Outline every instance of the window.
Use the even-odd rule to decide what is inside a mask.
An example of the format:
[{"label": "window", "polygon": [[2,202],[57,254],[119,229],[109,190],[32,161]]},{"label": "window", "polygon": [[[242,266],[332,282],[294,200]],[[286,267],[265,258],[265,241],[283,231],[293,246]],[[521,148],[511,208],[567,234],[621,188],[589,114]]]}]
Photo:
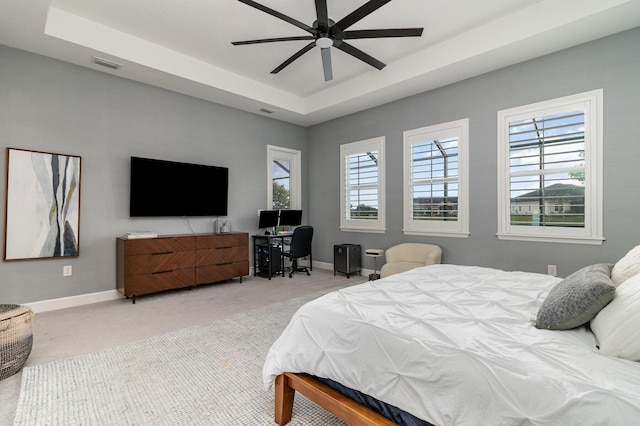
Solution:
[{"label": "window", "polygon": [[461,237],[469,237],[468,188],[468,118],[451,122],[410,130],[404,132],[404,234]]},{"label": "window", "polygon": [[268,166],[267,209],[301,209],[301,155],[300,151],[268,145]]},{"label": "window", "polygon": [[385,138],[381,137],[368,140],[341,145],[340,151],[341,159],[341,231],[385,232],[384,159]]},{"label": "window", "polygon": [[602,89],[590,92],[506,110],[498,112],[499,198],[498,238],[505,239],[593,244],[601,244],[603,240],[602,221]]}]

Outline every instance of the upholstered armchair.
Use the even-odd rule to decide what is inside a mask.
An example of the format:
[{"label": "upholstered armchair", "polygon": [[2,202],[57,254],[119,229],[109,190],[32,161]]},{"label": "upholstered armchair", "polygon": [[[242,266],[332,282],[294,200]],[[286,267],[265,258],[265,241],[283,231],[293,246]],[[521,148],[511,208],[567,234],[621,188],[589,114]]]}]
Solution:
[{"label": "upholstered armchair", "polygon": [[385,250],[386,263],[382,266],[380,274],[382,278],[398,273],[410,270],[416,267],[441,263],[442,250],[439,246],[430,244],[416,243],[402,243]]}]

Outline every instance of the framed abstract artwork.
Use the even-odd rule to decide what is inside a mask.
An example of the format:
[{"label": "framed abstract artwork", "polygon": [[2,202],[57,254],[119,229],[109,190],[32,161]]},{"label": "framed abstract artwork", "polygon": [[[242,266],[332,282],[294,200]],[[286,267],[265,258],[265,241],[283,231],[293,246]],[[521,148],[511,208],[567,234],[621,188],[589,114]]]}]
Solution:
[{"label": "framed abstract artwork", "polygon": [[66,257],[75,257],[79,255],[80,192],[81,166],[81,157],[11,148],[7,148],[7,177],[5,231],[5,260],[15,260]]}]

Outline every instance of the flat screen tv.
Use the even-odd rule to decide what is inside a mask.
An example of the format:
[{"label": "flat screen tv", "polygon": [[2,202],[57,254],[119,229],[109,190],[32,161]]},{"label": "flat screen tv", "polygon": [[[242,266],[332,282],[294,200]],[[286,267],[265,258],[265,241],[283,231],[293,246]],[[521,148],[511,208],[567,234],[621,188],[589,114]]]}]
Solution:
[{"label": "flat screen tv", "polygon": [[190,216],[226,216],[228,207],[228,168],[223,167],[168,161],[136,157],[131,157],[130,198],[130,217]]}]

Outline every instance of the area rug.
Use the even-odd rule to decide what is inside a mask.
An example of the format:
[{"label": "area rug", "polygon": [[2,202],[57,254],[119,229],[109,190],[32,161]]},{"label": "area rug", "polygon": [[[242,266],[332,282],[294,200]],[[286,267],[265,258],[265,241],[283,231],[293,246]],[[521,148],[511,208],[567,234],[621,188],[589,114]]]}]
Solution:
[{"label": "area rug", "polygon": [[[273,392],[264,390],[261,373],[264,358],[270,346],[287,324],[296,309],[306,302],[327,292],[327,290],[240,314],[202,326],[197,326],[123,345],[98,352],[25,368],[22,374],[22,385],[14,425],[241,425],[274,425]],[[344,423],[298,393],[295,400],[292,426],[311,425],[344,425]]]}]

